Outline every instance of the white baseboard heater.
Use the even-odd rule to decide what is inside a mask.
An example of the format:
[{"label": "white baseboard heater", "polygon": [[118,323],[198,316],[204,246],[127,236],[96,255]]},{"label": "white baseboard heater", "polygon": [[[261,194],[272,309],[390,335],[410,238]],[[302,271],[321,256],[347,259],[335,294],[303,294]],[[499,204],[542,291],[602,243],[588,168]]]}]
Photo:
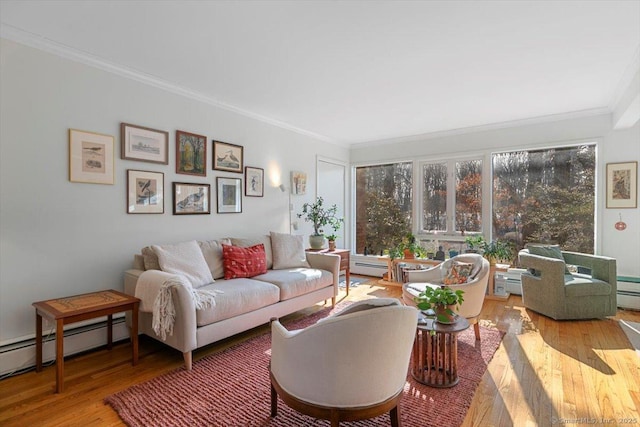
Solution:
[{"label": "white baseboard heater", "polygon": [[354,256],[350,268],[350,272],[355,274],[359,274],[366,275],[374,277],[382,277],[387,271],[387,263],[385,262],[378,261],[374,259],[369,260],[364,256],[356,257]]},{"label": "white baseboard heater", "polygon": [[618,307],[636,310],[640,310],[640,277],[618,276],[617,279],[617,301]]},{"label": "white baseboard heater", "polygon": [[[99,321],[82,325],[79,323],[64,330],[64,355],[68,356],[103,346],[107,344],[107,323],[106,317]],[[35,368],[35,336],[0,346],[0,378],[23,372]],[[45,326],[43,333],[43,360],[45,364],[55,360],[56,345],[55,340],[55,327],[49,328]],[[122,314],[118,317],[114,315],[113,324],[113,342],[115,342],[129,338],[129,331],[125,323],[124,315]],[[53,332],[48,333],[49,329]]]}]

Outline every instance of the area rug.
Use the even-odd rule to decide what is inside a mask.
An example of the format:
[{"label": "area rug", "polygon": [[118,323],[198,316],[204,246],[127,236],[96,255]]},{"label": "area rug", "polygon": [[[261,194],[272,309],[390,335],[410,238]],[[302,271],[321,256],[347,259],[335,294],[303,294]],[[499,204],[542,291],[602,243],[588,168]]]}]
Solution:
[{"label": "area rug", "polygon": [[631,344],[634,348],[638,356],[640,357],[640,323],[623,320],[619,320],[620,326],[627,336]]},{"label": "area rug", "polygon": [[[128,426],[190,426],[240,427],[251,426],[279,427],[330,426],[329,422],[311,418],[293,411],[280,401],[278,415],[274,418],[270,418],[270,388],[268,366],[270,355],[270,334],[266,333],[194,362],[191,372],[181,368],[107,397],[104,402],[111,405]],[[476,343],[472,327],[459,334],[459,352],[458,357],[460,381],[455,387],[444,389],[432,388],[418,383],[408,374],[401,403],[402,422],[406,427],[459,426],[463,421],[477,387],[489,362],[500,344],[503,334],[497,330],[481,327],[482,342]],[[324,309],[310,316],[285,324],[288,329],[299,329],[307,326],[330,314],[330,309]],[[342,427],[389,426],[389,415],[385,414],[369,420],[341,423]],[[334,310],[345,308],[338,306]]]},{"label": "area rug", "polygon": [[[349,285],[350,289],[353,288],[358,287],[359,284],[364,283],[370,281],[370,279],[364,278],[355,277],[351,276],[350,278]],[[339,288],[345,289],[346,287],[346,278],[345,274],[340,276]]]}]

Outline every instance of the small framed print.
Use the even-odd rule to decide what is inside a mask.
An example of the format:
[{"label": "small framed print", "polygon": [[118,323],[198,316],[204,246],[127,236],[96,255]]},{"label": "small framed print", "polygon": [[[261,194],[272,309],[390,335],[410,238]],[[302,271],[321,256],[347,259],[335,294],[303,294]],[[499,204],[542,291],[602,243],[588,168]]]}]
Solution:
[{"label": "small framed print", "polygon": [[205,136],[195,134],[178,130],[176,132],[176,173],[181,174],[195,175],[202,176],[206,176],[207,141]]},{"label": "small framed print", "polygon": [[69,129],[69,181],[74,182],[114,185],[114,136],[102,134],[73,129]]},{"label": "small framed print", "polygon": [[307,176],[306,172],[296,171],[291,171],[291,194],[296,195],[306,195]]},{"label": "small framed print", "polygon": [[185,183],[177,182],[173,182],[173,215],[210,214],[210,184]]},{"label": "small framed print", "polygon": [[241,201],[242,189],[241,178],[232,178],[216,177],[217,185],[217,213],[242,213],[242,208]]},{"label": "small framed print", "polygon": [[135,170],[127,170],[127,213],[134,214],[160,214],[164,213],[164,174],[160,172],[155,172]]},{"label": "small framed print", "polygon": [[241,146],[213,140],[213,169],[216,170],[241,173],[243,172],[243,147]]},{"label": "small framed print", "polygon": [[264,169],[260,168],[246,166],[245,169],[245,196],[254,197],[263,197],[264,185]]},{"label": "small framed print", "polygon": [[606,166],[606,208],[637,208],[637,170],[638,162],[626,162],[624,163],[608,163]]},{"label": "small framed print", "polygon": [[121,123],[121,158],[127,160],[135,160],[154,163],[168,164],[168,132],[134,125],[125,123]]}]

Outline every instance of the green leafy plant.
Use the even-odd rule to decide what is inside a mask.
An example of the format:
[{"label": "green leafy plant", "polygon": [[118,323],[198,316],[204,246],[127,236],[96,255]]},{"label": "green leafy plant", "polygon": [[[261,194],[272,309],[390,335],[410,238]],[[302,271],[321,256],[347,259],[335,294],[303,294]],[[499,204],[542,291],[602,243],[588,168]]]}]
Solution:
[{"label": "green leafy plant", "polygon": [[392,252],[396,256],[393,258],[401,258],[404,254],[405,251],[408,251],[414,255],[415,257],[422,258],[426,257],[426,250],[418,243],[416,237],[411,233],[407,233],[402,239],[400,243],[396,247],[389,251],[390,257]]},{"label": "green leafy plant", "polygon": [[485,242],[483,235],[479,234],[474,234],[476,235],[470,235],[466,236],[465,241],[467,245],[469,250],[477,250],[481,248]]},{"label": "green leafy plant", "polygon": [[327,240],[331,241],[335,241],[336,240],[338,236],[335,234],[328,234],[324,236],[328,239]]},{"label": "green leafy plant", "polygon": [[[427,286],[425,290],[418,295],[415,299],[417,306],[420,310],[425,310],[434,309],[436,312],[436,319],[442,322],[447,322],[450,316],[454,316],[455,314],[451,307],[452,306],[459,307],[464,301],[464,291],[459,289],[454,290],[442,284],[440,287],[435,287]],[[441,313],[438,313],[438,308],[440,308]]]},{"label": "green leafy plant", "polygon": [[331,227],[335,232],[340,228],[344,220],[342,217],[337,217],[337,205],[335,204],[328,208],[323,207],[324,201],[322,197],[318,197],[315,203],[306,203],[303,205],[302,212],[297,214],[297,218],[302,218],[307,222],[312,222],[315,236],[323,235],[323,228],[327,226]]},{"label": "green leafy plant", "polygon": [[508,241],[495,240],[489,242],[485,241],[481,247],[483,251],[483,256],[487,259],[492,263],[499,261],[511,261],[513,254],[513,244]]}]

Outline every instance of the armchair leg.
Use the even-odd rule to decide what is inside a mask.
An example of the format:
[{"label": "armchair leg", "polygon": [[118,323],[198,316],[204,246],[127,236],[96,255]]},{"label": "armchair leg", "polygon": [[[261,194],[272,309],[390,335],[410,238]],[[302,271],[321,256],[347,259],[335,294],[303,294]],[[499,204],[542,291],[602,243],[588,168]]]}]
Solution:
[{"label": "armchair leg", "polygon": [[480,336],[479,324],[476,320],[476,323],[474,325],[475,339],[479,341],[481,339]]},{"label": "armchair leg", "polygon": [[271,417],[275,417],[277,414],[277,393],[275,389],[271,383]]},{"label": "armchair leg", "polygon": [[392,408],[390,412],[390,416],[391,426],[394,427],[401,427],[400,413],[400,409],[399,405],[398,405],[393,408]]}]

